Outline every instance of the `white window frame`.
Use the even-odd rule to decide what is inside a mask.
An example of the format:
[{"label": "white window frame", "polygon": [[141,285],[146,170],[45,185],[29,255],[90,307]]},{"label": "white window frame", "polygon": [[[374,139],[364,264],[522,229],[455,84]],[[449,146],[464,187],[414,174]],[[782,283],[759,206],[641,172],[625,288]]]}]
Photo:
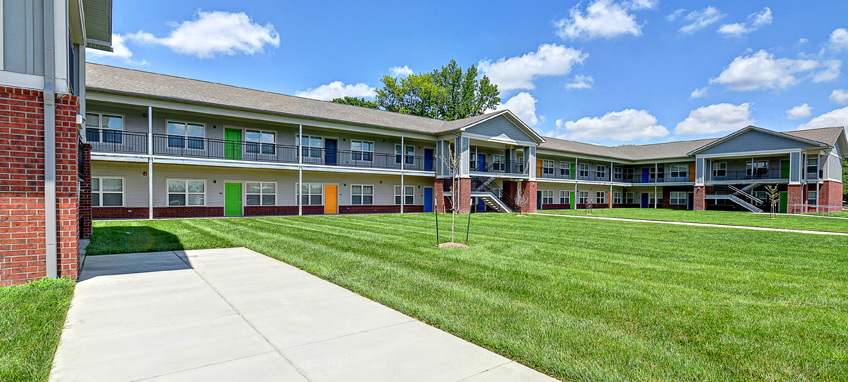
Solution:
[{"label": "white window frame", "polygon": [[625,204],[634,204],[635,200],[635,193],[633,192],[626,192],[625,195]]},{"label": "white window frame", "polygon": [[596,177],[600,179],[605,179],[606,177],[606,166],[604,165],[596,165]]},{"label": "white window frame", "polygon": [[553,176],[555,172],[555,162],[552,160],[542,160],[542,175],[548,175]]},{"label": "white window frame", "polygon": [[[253,181],[245,181],[244,184],[244,202],[244,206],[277,206],[277,193],[278,189],[277,182]],[[258,183],[260,192],[258,193],[252,193],[248,192],[248,183]],[[248,195],[259,195],[259,204],[248,204]],[[265,193],[263,185],[272,183],[274,186],[274,193],[272,194]],[[264,196],[268,195],[272,195],[274,198],[274,204],[264,204]]]},{"label": "white window frame", "polygon": [[[727,163],[725,162],[714,162],[713,165],[712,171],[713,173],[713,177],[725,177],[727,173]],[[719,172],[723,172],[720,174],[719,176]]]},{"label": "white window frame", "polygon": [[613,204],[622,204],[622,192],[620,191],[615,191],[613,194]]},{"label": "white window frame", "polygon": [[688,176],[688,165],[670,165],[670,177],[673,178],[684,178]]},{"label": "white window frame", "polygon": [[808,190],[807,193],[807,199],[806,197],[807,204],[813,205],[818,204],[818,195],[816,190]]},{"label": "white window frame", "polygon": [[[324,137],[320,136],[308,135],[304,135],[301,137],[296,135],[300,143],[301,149],[301,155],[305,158],[322,158],[324,149]],[[318,139],[320,146],[312,146],[312,139]],[[303,139],[307,140],[306,141],[305,145]],[[318,155],[312,155],[316,153]]]},{"label": "white window frame", "polygon": [[578,204],[588,204],[589,194],[589,192],[587,191],[579,191],[578,194]]},{"label": "white window frame", "polygon": [[[351,159],[356,162],[373,162],[374,156],[374,142],[365,140],[357,139],[356,140],[352,139],[350,142],[351,148]],[[370,150],[365,150],[361,148],[365,144],[370,145]],[[354,143],[358,143],[360,147],[359,149],[354,149]]]},{"label": "white window frame", "polygon": [[607,202],[607,198],[606,196],[607,192],[603,191],[596,191],[596,204],[606,204]]},{"label": "white window frame", "polygon": [[[171,178],[166,178],[166,183],[165,187],[166,195],[166,203],[168,207],[207,207],[208,199],[207,195],[208,187],[206,179]],[[199,181],[203,182],[203,205],[193,204],[189,204],[189,195],[198,195],[201,193],[188,192],[188,181]],[[185,205],[170,205],[170,194],[180,194],[185,195]],[[170,192],[169,187],[170,182],[185,182],[185,192]]]},{"label": "white window frame", "polygon": [[[301,199],[301,205],[306,206],[319,206],[324,205],[325,199],[325,195],[324,184],[318,183],[304,183],[303,185],[307,187],[307,192],[304,194],[301,188],[300,184],[296,183],[295,191],[296,203],[299,196]],[[321,200],[319,204],[315,204],[311,203],[312,196],[316,196],[320,194],[315,194],[311,193],[311,191],[314,185],[321,186],[317,188],[320,189],[320,193]],[[307,203],[303,203],[302,198],[307,195]]]},{"label": "white window frame", "polygon": [[752,162],[746,161],[746,175],[751,176],[756,176],[760,169],[765,169],[767,176],[768,172],[768,168],[769,162],[768,160],[756,160]]},{"label": "white window frame", "polygon": [[621,180],[623,177],[623,171],[622,167],[618,166],[619,167],[613,167],[613,169],[614,179],[619,180]]},{"label": "white window frame", "polygon": [[[819,166],[819,155],[810,155],[806,157],[805,175],[805,179],[815,179],[818,178]],[[810,173],[816,176],[813,178],[809,177]]]},{"label": "white window frame", "polygon": [[571,204],[570,197],[570,192],[566,190],[560,190],[559,195],[560,193],[560,204],[564,204],[567,205]]},{"label": "white window frame", "polygon": [[542,203],[543,205],[548,204],[554,204],[555,200],[554,199],[554,190],[541,190],[542,196]]},{"label": "white window frame", "polygon": [[[373,184],[350,184],[350,205],[374,205],[374,198],[375,190]],[[364,198],[369,195],[371,196],[371,203],[364,203]],[[369,194],[364,193],[364,187],[371,187],[371,193]],[[354,197],[358,195],[362,198],[360,198],[360,203],[354,203]],[[354,193],[354,187],[361,187],[359,195]]]},{"label": "white window frame", "polygon": [[[407,145],[395,144],[395,163],[399,165],[404,157],[405,159],[405,164],[414,164],[415,149],[415,145]],[[411,153],[409,152],[411,148]]]},{"label": "white window frame", "polygon": [[[260,155],[267,155],[271,156],[276,155],[276,140],[277,134],[275,131],[255,129],[245,129],[243,130],[245,145],[245,149],[246,153]],[[259,141],[253,141],[248,139],[248,133],[259,133]],[[273,138],[272,142],[262,142],[262,136],[269,133]],[[270,152],[265,152],[266,147],[271,148]]]},{"label": "white window frame", "polygon": [[656,204],[657,199],[656,197],[658,193],[653,192],[649,192],[649,205],[653,205]]},{"label": "white window frame", "polygon": [[686,205],[688,197],[688,192],[684,191],[670,191],[670,199],[669,203],[672,205]]},{"label": "white window frame", "polygon": [[585,163],[579,163],[579,170],[578,175],[582,177],[588,177],[589,175],[589,164]]},{"label": "white window frame", "polygon": [[[182,148],[190,150],[202,151],[206,149],[206,124],[197,122],[177,120],[166,120],[165,126],[166,138],[166,147],[171,149]],[[168,130],[169,124],[180,124],[184,125],[184,134],[171,134]],[[199,136],[188,135],[188,125],[199,126],[203,128],[203,135],[198,137]],[[182,139],[182,146],[171,146],[171,137]],[[201,143],[201,147],[189,147],[190,140],[199,140]]]},{"label": "white window frame", "polygon": [[564,161],[560,161],[560,175],[564,178],[570,178],[570,164]]},{"label": "white window frame", "polygon": [[501,154],[492,154],[493,162],[492,160],[493,166],[493,168],[497,171],[504,172],[506,168],[506,156]]},{"label": "white window frame", "polygon": [[[98,129],[98,140],[89,142],[108,143],[112,143],[119,144],[123,143],[123,139],[122,132],[123,132],[126,119],[124,114],[91,112],[86,112],[86,122],[85,124],[86,128],[91,128]],[[103,126],[103,116],[114,117],[121,118],[121,129],[113,129]],[[107,136],[111,132],[121,132],[114,135],[119,138],[117,142],[107,142],[103,135]],[[97,115],[97,126],[90,126],[88,118],[89,115]],[[2,0],[0,0],[0,6],[2,6]],[[2,12],[0,12],[0,17],[2,17]],[[86,139],[88,142],[88,138],[86,135]]]},{"label": "white window frame", "polygon": [[399,202],[403,196],[404,205],[415,205],[414,196],[415,190],[415,186],[408,185],[404,185],[404,194],[406,195],[401,196],[401,185],[394,185],[394,200],[396,205],[402,204]]},{"label": "white window frame", "polygon": [[[92,197],[92,206],[94,207],[93,203],[96,197],[98,205],[95,207],[121,207],[125,206],[126,202],[126,178],[119,176],[99,176],[97,177],[91,177],[92,183],[96,178],[98,181],[98,191],[93,191],[93,188],[91,193]],[[117,179],[121,180],[121,204],[117,206],[104,206],[102,200],[103,188],[102,179]],[[106,193],[111,194],[115,194],[119,192],[113,191],[105,192]]]}]

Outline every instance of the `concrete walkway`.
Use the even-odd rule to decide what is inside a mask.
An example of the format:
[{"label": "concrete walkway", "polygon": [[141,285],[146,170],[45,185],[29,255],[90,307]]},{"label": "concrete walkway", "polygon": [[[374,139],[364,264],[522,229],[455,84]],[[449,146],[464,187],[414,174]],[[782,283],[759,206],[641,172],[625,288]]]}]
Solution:
[{"label": "concrete walkway", "polygon": [[553,379],[517,363],[281,262],[242,248],[88,257],[69,312],[51,375],[50,381],[459,381],[549,381]]},{"label": "concrete walkway", "polygon": [[606,217],[557,214],[535,213],[533,215],[575,218],[607,220],[629,222],[638,222],[664,224],[708,227],[729,228],[764,231],[787,232],[822,235],[843,236],[848,236],[848,233],[820,231],[802,230],[774,228],[717,224],[705,223],[683,222],[665,221],[623,218]]}]

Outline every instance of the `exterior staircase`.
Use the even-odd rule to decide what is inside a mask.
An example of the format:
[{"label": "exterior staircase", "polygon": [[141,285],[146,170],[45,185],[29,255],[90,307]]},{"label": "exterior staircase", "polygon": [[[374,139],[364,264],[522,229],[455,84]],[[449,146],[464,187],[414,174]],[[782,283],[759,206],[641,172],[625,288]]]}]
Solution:
[{"label": "exterior staircase", "polygon": [[471,191],[471,197],[476,197],[481,199],[490,208],[499,212],[509,213],[512,212],[508,206],[499,198],[491,192]]},{"label": "exterior staircase", "polygon": [[[515,205],[515,204],[494,181],[495,177],[491,177],[487,178],[474,178],[472,181],[472,187],[471,198],[475,197],[479,198],[491,209],[500,212],[508,213],[512,212],[509,205]],[[501,197],[495,196],[499,194],[503,196]]]},{"label": "exterior staircase", "polygon": [[[765,202],[747,191],[757,186],[754,184],[740,188],[730,185],[720,188],[716,188],[717,193],[712,195],[705,195],[706,199],[720,200],[718,199],[729,200],[746,209],[752,212],[761,213],[764,211],[757,205],[763,205]],[[742,197],[747,198],[750,202],[742,198]]]}]

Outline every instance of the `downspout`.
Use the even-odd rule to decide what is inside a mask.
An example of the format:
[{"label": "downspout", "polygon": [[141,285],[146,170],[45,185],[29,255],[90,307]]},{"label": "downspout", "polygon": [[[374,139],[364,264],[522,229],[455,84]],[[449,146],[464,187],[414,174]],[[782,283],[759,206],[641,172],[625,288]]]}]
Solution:
[{"label": "downspout", "polygon": [[43,7],[44,43],[44,86],[43,90],[44,130],[44,176],[45,234],[46,278],[58,278],[57,239],[56,154],[55,93],[55,62],[54,31],[54,4],[46,1]]},{"label": "downspout", "polygon": [[299,125],[298,135],[297,140],[298,172],[298,182],[296,196],[297,194],[298,216],[302,216],[302,191],[303,187],[302,170],[303,170],[302,163],[303,165],[302,156],[302,142],[303,138],[302,131],[302,125]]},{"label": "downspout", "polygon": [[402,214],[404,213],[405,193],[404,172],[405,166],[404,166],[406,158],[405,155],[405,145],[404,136],[401,136],[401,169],[400,167],[401,174],[400,178],[401,184],[401,194],[400,213]]},{"label": "downspout", "polygon": [[151,220],[154,218],[154,207],[153,184],[154,181],[153,176],[153,123],[152,106],[148,106],[148,133],[147,137],[148,141],[148,219]]}]

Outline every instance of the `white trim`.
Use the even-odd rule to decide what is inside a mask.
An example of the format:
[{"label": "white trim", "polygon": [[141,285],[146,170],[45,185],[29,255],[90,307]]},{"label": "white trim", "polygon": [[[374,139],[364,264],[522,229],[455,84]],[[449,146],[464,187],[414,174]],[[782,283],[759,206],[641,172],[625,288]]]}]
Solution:
[{"label": "white trim", "polygon": [[495,137],[463,132],[462,135],[466,138],[482,141],[508,144],[526,146],[534,146],[538,144],[536,142],[528,141],[515,140],[510,138],[503,138],[500,136],[495,136]]},{"label": "white trim", "polygon": [[336,186],[336,199],[335,212],[332,214],[339,214],[340,209],[340,205],[339,201],[340,199],[338,194],[341,190],[341,186],[337,183],[324,183],[322,192],[323,192],[322,200],[322,204],[324,208],[324,213],[326,213],[326,209],[327,207],[326,202],[326,198],[327,194],[326,189],[327,186]]},{"label": "white trim", "polygon": [[[350,205],[375,205],[374,200],[376,191],[373,184],[352,184],[348,187],[350,187]],[[354,186],[367,187],[371,187],[371,204],[365,204],[362,199],[360,204],[353,204],[353,195],[354,197],[353,188]],[[364,196],[369,195],[363,192],[359,194],[364,200]]]},{"label": "white trim", "polygon": [[[92,191],[92,199],[96,193],[98,196],[98,207],[122,207],[126,206],[126,176],[110,176],[91,176],[92,182],[95,178],[99,180],[99,191]],[[117,206],[104,206],[102,200],[103,188],[102,179],[121,179],[121,205]],[[119,193],[114,191],[109,191],[106,193]]]},{"label": "white trim", "polygon": [[[222,180],[223,190],[223,210],[223,216],[228,216],[226,211],[227,197],[227,188],[226,186],[228,183],[233,184],[238,184],[241,186],[240,197],[241,210],[239,216],[244,216],[245,198],[244,191],[245,193],[245,188],[244,181],[240,180],[224,179]],[[229,215],[230,216],[234,215]]]},{"label": "white trim", "polygon": [[4,71],[4,50],[5,46],[4,25],[4,0],[0,0],[0,71]]},{"label": "white trim", "polygon": [[[188,178],[166,178],[165,191],[166,198],[165,199],[165,207],[206,207],[208,203],[208,192],[207,181],[206,179]],[[171,206],[169,202],[169,196],[171,193],[168,188],[168,183],[171,181],[182,181],[186,182],[186,190],[183,194],[186,196],[186,200],[185,205],[179,206]],[[192,205],[188,204],[188,194],[199,194],[197,193],[192,193],[188,192],[187,181],[202,181],[204,185],[203,200],[204,203],[201,205]],[[172,193],[174,194],[179,194],[181,193]]]},{"label": "white trim", "polygon": [[[304,185],[308,185],[307,192],[306,194],[303,194],[301,190],[301,183],[297,183],[295,189],[295,198],[302,198],[302,196],[308,196],[308,204],[302,204],[302,201],[297,203],[307,206],[325,206],[325,184],[320,182],[310,182],[308,183],[302,183]],[[321,190],[321,202],[318,204],[311,204],[311,197],[318,194],[312,194],[311,191],[313,185],[319,185]],[[329,183],[332,185],[334,183]],[[337,204],[338,206],[338,199]]]},{"label": "white trim", "polygon": [[27,74],[5,71],[0,71],[0,82],[5,86],[23,88],[42,91],[44,87],[44,77],[37,75]]},{"label": "white trim", "polygon": [[784,149],[782,150],[767,150],[747,151],[743,152],[723,153],[717,154],[697,155],[696,158],[721,158],[725,159],[744,158],[748,159],[752,156],[768,155],[781,154],[790,154],[796,152],[800,153],[804,150],[798,149],[794,149],[788,150]]},{"label": "white trim", "polygon": [[[394,205],[419,205],[415,201],[415,185],[393,185],[394,199]],[[406,194],[402,195],[398,193],[400,188],[404,188],[404,192],[406,191],[405,188],[412,188],[412,194]],[[413,199],[413,203],[406,203],[405,197],[410,195]],[[396,199],[400,196],[402,204],[398,204]]]},{"label": "white trim", "polygon": [[[266,206],[279,206],[279,189],[278,182],[274,181],[249,180],[245,180],[243,183],[244,190],[243,191],[243,209],[247,206],[257,206],[261,207]],[[259,195],[260,199],[260,204],[256,205],[249,205],[247,201],[248,192],[247,191],[247,183],[258,183],[260,188],[260,193],[250,193],[250,195]],[[263,196],[269,195],[271,194],[265,194],[262,189],[264,184],[274,184],[274,203],[270,205],[263,204]]]}]

